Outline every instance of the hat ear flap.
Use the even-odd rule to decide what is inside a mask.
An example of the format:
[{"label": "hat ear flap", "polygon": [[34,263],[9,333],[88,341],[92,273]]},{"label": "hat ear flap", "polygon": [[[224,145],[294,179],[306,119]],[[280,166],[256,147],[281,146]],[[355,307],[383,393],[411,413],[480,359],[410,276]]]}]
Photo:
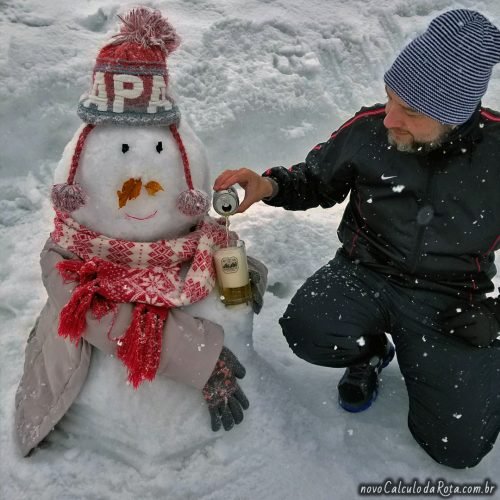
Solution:
[{"label": "hat ear flap", "polygon": [[85,141],[88,135],[96,125],[87,124],[83,129],[78,139],[73,156],[70,170],[67,182],[53,185],[51,195],[51,200],[55,210],[69,213],[76,210],[84,205],[86,201],[86,196],[80,185],[74,182],[74,180]]},{"label": "hat ear flap", "polygon": [[181,137],[176,126],[177,125],[170,125],[170,130],[178,147],[182,159],[185,178],[188,188],[188,189],[180,193],[176,202],[176,206],[181,213],[188,216],[197,216],[206,214],[208,212],[210,205],[210,200],[208,195],[204,192],[198,189],[195,189],[192,180],[188,156]]}]

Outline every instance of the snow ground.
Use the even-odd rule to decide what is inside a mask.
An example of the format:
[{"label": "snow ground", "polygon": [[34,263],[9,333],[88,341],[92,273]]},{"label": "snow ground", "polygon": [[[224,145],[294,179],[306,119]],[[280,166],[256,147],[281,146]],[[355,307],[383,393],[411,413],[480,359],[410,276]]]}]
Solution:
[{"label": "snow ground", "polygon": [[[52,223],[47,197],[53,170],[64,146],[80,123],[75,111],[79,96],[87,88],[96,51],[116,29],[115,13],[124,11],[129,2],[97,0],[75,3],[58,0],[0,1],[0,114],[3,122],[0,137],[0,325],[0,499],[166,498],[173,499],[284,498],[355,499],[359,482],[379,482],[388,477],[407,481],[443,478],[454,482],[481,482],[499,477],[500,453],[498,446],[475,469],[456,471],[437,465],[415,444],[406,427],[407,398],[396,362],[384,371],[380,398],[369,411],[358,415],[345,414],[336,404],[335,387],[343,371],[310,366],[290,353],[277,322],[292,295],[304,279],[333,256],[338,244],[335,232],[343,208],[293,213],[258,205],[234,220],[234,227],[247,243],[249,253],[263,260],[270,269],[270,289],[263,312],[255,319],[254,344],[259,355],[254,362],[261,379],[248,375],[247,388],[252,404],[241,427],[184,454],[154,463],[136,460],[126,464],[109,455],[94,453],[81,448],[41,450],[29,459],[21,459],[15,447],[12,432],[13,397],[22,371],[24,345],[30,328],[46,297],[39,276],[38,255]],[[214,176],[225,167],[249,166],[261,172],[269,166],[300,161],[311,146],[322,140],[362,105],[383,101],[382,74],[397,52],[436,15],[451,8],[477,8],[500,26],[500,3],[496,0],[349,0],[280,0],[189,0],[149,1],[145,4],[162,9],[183,36],[183,44],[170,60],[171,76],[179,104],[208,149]],[[497,67],[484,104],[500,109],[500,73]]]}]

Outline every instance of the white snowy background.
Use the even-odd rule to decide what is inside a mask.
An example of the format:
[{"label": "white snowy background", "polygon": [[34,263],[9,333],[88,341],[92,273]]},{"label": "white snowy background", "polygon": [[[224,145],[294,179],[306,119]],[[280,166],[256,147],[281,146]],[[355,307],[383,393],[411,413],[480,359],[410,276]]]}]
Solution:
[{"label": "white snowy background", "polygon": [[[52,173],[64,147],[80,123],[75,111],[78,98],[88,87],[97,50],[117,30],[117,15],[133,4],[109,0],[64,1],[60,0],[0,0],[0,499],[282,499],[356,499],[359,482],[380,482],[389,477],[407,481],[443,478],[455,482],[499,481],[500,443],[475,469],[455,470],[437,465],[416,445],[406,426],[408,402],[396,361],[384,371],[380,396],[369,412],[353,415],[339,409],[335,387],[343,371],[309,365],[291,354],[277,322],[300,283],[333,256],[338,245],[336,231],[343,207],[294,213],[259,205],[233,220],[233,227],[247,243],[249,253],[265,262],[270,269],[269,288],[264,309],[254,322],[254,342],[259,358],[260,379],[242,383],[252,403],[243,423],[230,433],[219,432],[209,444],[179,455],[153,461],[132,459],[126,464],[98,451],[99,435],[95,435],[95,453],[77,446],[66,451],[43,449],[28,459],[21,458],[13,440],[13,409],[15,392],[22,370],[26,337],[45,300],[37,258],[52,224],[48,197]],[[476,8],[500,26],[500,1],[496,0],[185,0],[144,2],[168,15],[184,41],[170,61],[171,82],[182,111],[204,142],[209,154],[214,179],[222,169],[248,166],[260,172],[270,166],[294,164],[362,106],[384,101],[383,73],[403,45],[426,27],[432,18],[450,8]],[[500,69],[495,70],[484,104],[500,109]]]}]

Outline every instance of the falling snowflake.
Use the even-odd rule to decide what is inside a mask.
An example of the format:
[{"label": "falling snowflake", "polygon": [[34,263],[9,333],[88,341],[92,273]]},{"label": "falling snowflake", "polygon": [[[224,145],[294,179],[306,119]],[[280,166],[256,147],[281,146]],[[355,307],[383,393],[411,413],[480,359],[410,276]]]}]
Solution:
[{"label": "falling snowflake", "polygon": [[398,185],[393,187],[392,188],[393,192],[400,193],[405,189],[405,186],[403,185]]},{"label": "falling snowflake", "polygon": [[462,414],[454,413],[453,416],[454,418],[459,419],[462,417]]},{"label": "falling snowflake", "polygon": [[442,442],[447,443],[448,442],[448,438],[445,436],[442,438]]},{"label": "falling snowflake", "polygon": [[366,344],[364,337],[363,336],[359,338],[356,341],[358,345],[362,347],[363,346]]}]

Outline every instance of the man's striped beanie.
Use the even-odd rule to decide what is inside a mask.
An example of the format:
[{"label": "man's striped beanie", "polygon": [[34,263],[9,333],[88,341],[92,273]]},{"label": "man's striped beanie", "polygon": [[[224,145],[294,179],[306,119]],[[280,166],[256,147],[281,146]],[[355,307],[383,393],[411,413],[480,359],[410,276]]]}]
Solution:
[{"label": "man's striped beanie", "polygon": [[500,62],[500,31],[481,14],[475,11],[461,9],[447,12],[434,19],[425,32],[407,45],[384,76],[384,80],[387,86],[412,108],[444,124],[458,125],[467,121],[475,111],[487,89],[493,66]]}]

